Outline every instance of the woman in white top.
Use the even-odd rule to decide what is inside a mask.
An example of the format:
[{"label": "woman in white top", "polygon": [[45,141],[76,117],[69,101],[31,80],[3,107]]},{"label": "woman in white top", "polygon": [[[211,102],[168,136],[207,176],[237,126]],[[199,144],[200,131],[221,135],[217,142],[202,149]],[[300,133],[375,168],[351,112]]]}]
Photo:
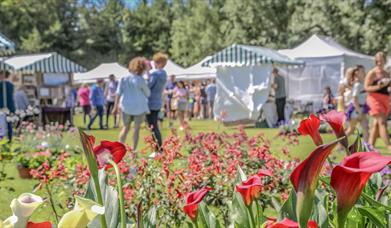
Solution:
[{"label": "woman in white top", "polygon": [[346,110],[346,115],[349,122],[349,127],[347,130],[346,135],[350,135],[354,133],[357,124],[360,123],[362,129],[363,137],[364,142],[368,142],[368,133],[369,129],[368,122],[368,114],[369,108],[366,102],[367,94],[364,88],[365,73],[365,69],[362,65],[358,65],[353,71],[351,82],[353,85],[351,93],[351,98]]}]

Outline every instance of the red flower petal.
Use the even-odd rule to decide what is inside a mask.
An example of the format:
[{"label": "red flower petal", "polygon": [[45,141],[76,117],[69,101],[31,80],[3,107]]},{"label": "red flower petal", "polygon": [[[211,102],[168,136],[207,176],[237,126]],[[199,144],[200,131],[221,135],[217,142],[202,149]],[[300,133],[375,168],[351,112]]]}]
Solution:
[{"label": "red flower petal", "polygon": [[[112,157],[111,158],[114,162],[118,164],[126,154],[126,146],[119,142],[114,142],[103,140],[105,141],[101,141],[100,145],[96,146],[93,151],[95,155],[95,156],[99,156],[102,152],[109,151]],[[105,167],[106,170],[112,167],[112,165],[108,164],[106,164]],[[99,168],[102,168],[102,164],[99,164]]]},{"label": "red flower petal", "polygon": [[304,136],[305,135],[310,135],[310,136],[316,145],[318,146],[323,144],[323,141],[320,135],[319,131],[320,123],[320,119],[316,116],[312,114],[311,114],[309,118],[302,120],[298,129],[299,133]]},{"label": "red flower petal", "polygon": [[331,143],[319,146],[303,161],[297,166],[291,174],[290,179],[293,185],[297,195],[297,206],[296,210],[297,216],[299,222],[302,226],[306,225],[311,214],[313,203],[314,192],[316,188],[318,181],[319,174],[323,166],[326,159],[332,151],[336,144],[342,139],[339,139]]},{"label": "red flower petal", "polygon": [[315,190],[319,174],[321,170],[326,159],[338,142],[338,140],[334,141],[334,142],[317,147],[311,154],[294,169],[290,176],[290,180],[294,187],[296,192],[303,191],[304,193],[307,188],[311,188]]},{"label": "red flower petal", "polygon": [[260,177],[265,176],[272,176],[273,175],[269,170],[259,169],[258,173],[256,174]]},{"label": "red flower petal", "polygon": [[252,176],[241,184],[236,185],[236,191],[240,193],[242,197],[244,202],[247,206],[251,204],[251,203],[254,199],[259,197],[262,184],[260,177],[257,175],[253,175],[255,176]]},{"label": "red flower petal", "polygon": [[377,153],[373,152],[358,152],[345,158],[340,165],[336,166],[333,170],[331,176],[331,185],[336,192],[337,196],[337,200],[338,210],[339,213],[345,213],[345,217],[346,216],[358,199],[368,180],[373,173],[381,171],[386,166],[391,163],[391,156],[383,156]]},{"label": "red flower petal", "polygon": [[[287,218],[286,218],[279,222],[271,222],[266,225],[266,228],[299,228],[299,224],[298,223]],[[310,228],[316,228],[318,227],[316,222],[312,220],[311,219],[308,223],[307,227]]]},{"label": "red flower petal", "polygon": [[29,221],[27,224],[26,228],[52,228],[52,224],[51,223],[47,221],[47,222],[36,223],[32,222]]},{"label": "red flower petal", "polygon": [[203,188],[197,191],[191,193],[187,195],[186,200],[186,204],[183,209],[186,214],[193,220],[196,219],[197,215],[198,205],[203,199],[208,192],[214,189],[207,187],[203,187]]},{"label": "red flower petal", "polygon": [[[346,117],[344,113],[342,112],[337,112],[336,110],[332,110],[326,114],[323,114],[319,117],[321,117],[321,120],[325,121],[330,125],[334,132],[338,139],[339,138],[346,136],[345,131],[343,126],[346,119]],[[345,148],[348,148],[348,139],[345,137],[341,142]]]}]

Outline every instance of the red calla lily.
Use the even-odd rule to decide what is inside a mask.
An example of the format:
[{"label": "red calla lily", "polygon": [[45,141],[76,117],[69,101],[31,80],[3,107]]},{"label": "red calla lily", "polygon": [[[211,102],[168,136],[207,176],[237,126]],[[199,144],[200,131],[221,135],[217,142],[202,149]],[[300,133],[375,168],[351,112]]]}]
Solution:
[{"label": "red calla lily", "polygon": [[[273,221],[272,219],[266,226],[266,228],[299,228],[299,224],[296,222],[286,218],[285,219],[279,222]],[[312,220],[311,219],[308,223],[307,228],[316,228],[318,227],[316,222]]]},{"label": "red calla lily", "polygon": [[345,114],[343,112],[339,112],[335,110],[333,110],[329,112],[320,116],[321,120],[325,121],[330,125],[334,132],[338,139],[339,138],[345,137],[341,142],[344,147],[347,148],[348,148],[348,140],[346,136],[345,131],[343,126],[345,122],[346,118]]},{"label": "red calla lily", "polygon": [[106,170],[112,167],[112,165],[111,164],[107,164],[109,159],[113,160],[114,162],[118,164],[122,159],[126,153],[126,149],[125,145],[119,142],[112,142],[104,140],[105,141],[101,141],[101,144],[95,147],[94,146],[93,153],[95,154],[99,169],[105,167]]},{"label": "red calla lily", "polygon": [[347,215],[358,199],[369,178],[373,173],[378,172],[391,163],[391,156],[383,156],[375,152],[358,152],[345,158],[342,163],[334,168],[331,175],[331,185],[336,192],[337,196],[337,202],[338,222],[343,228]]},{"label": "red calla lily", "polygon": [[268,170],[263,169],[259,169],[258,173],[256,174],[260,177],[265,176],[272,176],[272,173]]},{"label": "red calla lily", "polygon": [[47,222],[36,223],[29,221],[27,224],[26,228],[52,228],[52,224],[51,223],[47,221]]},{"label": "red calla lily", "polygon": [[308,221],[313,207],[314,192],[317,186],[319,174],[327,158],[337,144],[341,139],[335,141],[328,144],[322,145],[318,147],[303,161],[295,168],[291,174],[290,180],[293,185],[297,195],[297,205],[296,209],[297,217],[301,226],[302,227],[306,227]]},{"label": "red calla lily", "polygon": [[242,184],[237,184],[236,187],[236,191],[240,193],[242,197],[245,204],[245,205],[249,206],[252,202],[254,199],[259,198],[262,184],[260,176],[256,175],[252,176],[245,181],[242,182]]},{"label": "red calla lily", "polygon": [[189,193],[186,198],[186,204],[183,209],[186,214],[194,221],[196,219],[198,212],[198,205],[203,199],[208,192],[214,189],[207,187],[203,187],[203,188],[197,191]]},{"label": "red calla lily", "polygon": [[315,144],[318,146],[323,144],[323,141],[320,135],[319,131],[320,123],[320,119],[316,116],[313,114],[311,114],[308,118],[301,121],[298,130],[301,135],[310,135],[310,136]]}]

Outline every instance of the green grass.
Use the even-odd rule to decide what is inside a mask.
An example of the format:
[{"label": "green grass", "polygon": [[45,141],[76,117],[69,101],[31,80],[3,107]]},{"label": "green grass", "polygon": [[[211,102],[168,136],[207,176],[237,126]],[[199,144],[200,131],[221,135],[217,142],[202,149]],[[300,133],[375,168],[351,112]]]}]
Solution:
[{"label": "green grass", "polygon": [[[18,175],[15,162],[12,162],[5,165],[5,170],[8,176],[14,178],[14,180],[8,180],[0,183],[0,187],[8,186],[16,190],[12,192],[8,191],[3,188],[0,188],[0,219],[4,219],[11,215],[11,211],[9,205],[12,199],[25,192],[31,192],[33,188],[38,182],[34,180],[24,180],[19,178]],[[271,150],[274,155],[281,158],[284,158],[281,152],[281,148],[285,146],[289,148],[290,153],[293,158],[303,159],[314,149],[314,145],[309,137],[299,137],[299,146],[290,146],[280,138],[276,138],[278,131],[277,129],[260,129],[248,127],[245,130],[248,135],[252,136],[260,132],[264,133],[271,143]],[[200,132],[220,132],[225,131],[230,133],[237,131],[237,127],[227,127],[221,126],[216,122],[208,120],[193,120],[191,124],[192,131],[194,134]],[[92,130],[87,133],[95,136],[98,142],[103,139],[112,140],[117,140],[119,129],[111,129],[109,130]],[[49,203],[46,203],[37,210],[33,217],[33,221],[41,221],[50,220],[54,221]],[[80,144],[77,134],[66,135],[66,140],[71,144]],[[69,189],[64,189],[64,191],[55,196],[57,201],[64,201],[70,191]],[[143,139],[150,134],[148,130],[144,129],[141,132],[139,148],[143,148],[145,146]],[[167,126],[167,121],[165,121],[163,126],[162,133],[164,137],[170,134],[170,131]],[[333,140],[335,136],[327,134],[323,136],[325,142]],[[76,116],[76,125],[82,127],[83,125],[80,116]],[[44,190],[40,190],[36,192],[36,194],[46,198],[46,194]],[[339,159],[344,155],[337,152],[334,152],[333,156]],[[63,214],[67,211],[59,208],[59,214]],[[131,146],[131,132],[127,141]],[[379,148],[385,150],[384,146]],[[181,131],[179,135],[184,135]]]}]

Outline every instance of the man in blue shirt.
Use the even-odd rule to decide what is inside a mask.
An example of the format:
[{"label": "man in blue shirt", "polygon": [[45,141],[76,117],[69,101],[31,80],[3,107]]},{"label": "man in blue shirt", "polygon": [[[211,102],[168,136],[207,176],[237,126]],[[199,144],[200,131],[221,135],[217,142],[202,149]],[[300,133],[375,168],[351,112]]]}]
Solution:
[{"label": "man in blue shirt", "polygon": [[[8,109],[9,112],[13,113],[15,112],[14,93],[14,86],[11,82],[7,81],[7,80],[9,76],[9,72],[7,71],[0,71],[0,98],[1,96],[0,103],[0,110],[4,108]],[[12,140],[13,131],[12,127],[12,123],[8,122],[7,124],[8,142],[11,142]]]},{"label": "man in blue shirt", "polygon": [[91,105],[95,107],[96,111],[95,115],[92,117],[88,126],[87,129],[90,130],[96,118],[99,116],[99,123],[100,129],[104,129],[103,124],[104,105],[105,103],[104,91],[103,86],[104,88],[104,80],[102,79],[97,79],[97,84],[93,86],[91,91],[90,98]]},{"label": "man in blue shirt", "polygon": [[208,117],[212,119],[214,118],[213,111],[215,99],[217,91],[216,83],[214,79],[210,81],[209,85],[207,85],[206,90],[208,106],[208,112],[209,110]]},{"label": "man in blue shirt", "polygon": [[153,56],[153,60],[155,64],[156,71],[151,74],[148,83],[149,88],[151,92],[148,101],[148,105],[151,113],[147,115],[147,119],[149,126],[151,129],[154,137],[157,143],[158,151],[162,150],[161,149],[162,143],[162,139],[158,124],[158,115],[162,106],[163,100],[162,102],[162,97],[163,93],[167,80],[167,74],[164,68],[167,62],[168,56],[162,53],[158,53]]}]

